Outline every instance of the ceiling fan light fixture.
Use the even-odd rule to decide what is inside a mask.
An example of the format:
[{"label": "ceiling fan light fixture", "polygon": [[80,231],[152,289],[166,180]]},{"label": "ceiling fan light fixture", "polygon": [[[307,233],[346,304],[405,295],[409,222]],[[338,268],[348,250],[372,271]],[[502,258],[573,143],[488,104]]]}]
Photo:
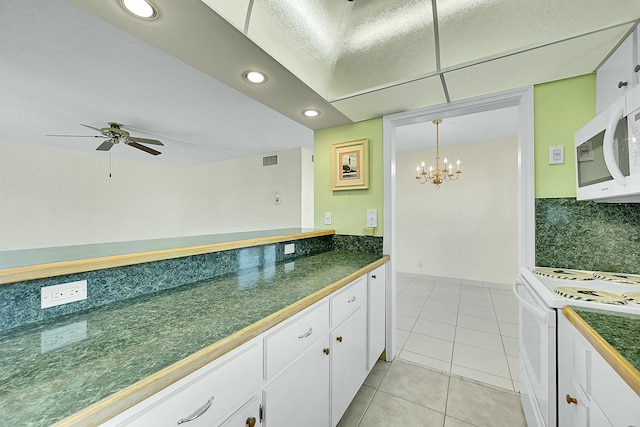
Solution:
[{"label": "ceiling fan light fixture", "polygon": [[321,114],[320,113],[318,110],[312,109],[307,109],[302,112],[302,114],[306,117],[312,118],[317,117]]},{"label": "ceiling fan light fixture", "polygon": [[158,14],[156,8],[152,4],[145,0],[121,0],[122,6],[130,13],[139,18],[147,20],[152,20],[156,18]]},{"label": "ceiling fan light fixture", "polygon": [[250,83],[256,84],[260,84],[266,82],[267,78],[266,75],[258,71],[248,71],[243,74],[244,81],[245,80]]}]

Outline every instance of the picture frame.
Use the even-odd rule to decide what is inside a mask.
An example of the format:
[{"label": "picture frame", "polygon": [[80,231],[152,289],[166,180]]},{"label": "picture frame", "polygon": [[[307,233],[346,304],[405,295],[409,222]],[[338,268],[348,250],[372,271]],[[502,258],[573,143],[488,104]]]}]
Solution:
[{"label": "picture frame", "polygon": [[332,144],[331,147],[331,165],[332,187],[332,191],[369,189],[369,163],[368,138],[364,138],[356,140]]}]

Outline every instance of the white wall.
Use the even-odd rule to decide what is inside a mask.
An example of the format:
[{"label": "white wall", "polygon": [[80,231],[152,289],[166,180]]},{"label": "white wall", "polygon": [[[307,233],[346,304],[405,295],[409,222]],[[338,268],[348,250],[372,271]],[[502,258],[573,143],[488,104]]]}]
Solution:
[{"label": "white wall", "polygon": [[[0,250],[7,250],[158,238],[252,230],[297,227],[314,219],[302,219],[302,178],[301,149],[279,152],[279,165],[262,167],[262,155],[189,168],[166,166],[113,157],[111,179],[109,175],[109,156],[104,153],[85,153],[37,145],[0,141]],[[277,190],[281,196],[281,204],[277,205],[274,200]]]},{"label": "white wall", "polygon": [[499,140],[447,146],[440,150],[451,159],[461,158],[463,174],[458,181],[442,184],[438,189],[432,184],[418,184],[415,178],[417,166],[422,159],[428,166],[435,162],[435,149],[396,153],[397,187],[397,272],[428,275],[496,283],[510,283],[517,275],[518,256],[517,235],[518,218],[517,175],[517,138]]},{"label": "white wall", "polygon": [[301,175],[302,179],[301,188],[301,197],[302,195],[301,205],[302,227],[305,228],[314,228],[314,154],[309,150],[301,149]]}]

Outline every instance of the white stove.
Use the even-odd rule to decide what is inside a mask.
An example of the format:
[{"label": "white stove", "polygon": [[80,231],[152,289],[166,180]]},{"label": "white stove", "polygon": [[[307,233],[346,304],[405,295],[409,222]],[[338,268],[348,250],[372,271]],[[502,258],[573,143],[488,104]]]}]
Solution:
[{"label": "white stove", "polygon": [[557,333],[556,328],[558,316],[563,315],[557,311],[567,305],[640,315],[640,276],[622,274],[539,267],[534,269],[521,269],[519,278],[514,282],[513,290],[520,303],[519,327],[520,337],[520,358],[521,362],[520,383],[521,398],[528,426],[533,427],[564,427],[557,425]]},{"label": "white stove", "polygon": [[624,274],[548,268],[538,267],[534,269],[522,269],[520,274],[549,308],[561,308],[567,305],[596,308],[606,310],[640,315],[640,276]]}]

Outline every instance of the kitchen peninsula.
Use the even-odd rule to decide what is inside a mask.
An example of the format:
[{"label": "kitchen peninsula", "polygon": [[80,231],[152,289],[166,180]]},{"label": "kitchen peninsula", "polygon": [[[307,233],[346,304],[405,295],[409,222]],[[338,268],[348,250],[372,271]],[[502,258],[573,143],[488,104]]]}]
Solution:
[{"label": "kitchen peninsula", "polygon": [[[293,233],[284,233],[279,236],[262,236],[254,243],[222,242],[235,250],[236,271],[68,314],[5,330],[0,336],[0,417],[10,425],[98,425],[220,358],[318,303],[328,306],[328,300],[342,289],[383,265],[389,258],[379,253],[337,251],[330,247],[287,259],[278,253],[282,242],[302,242],[291,237]],[[243,269],[242,258],[258,256],[261,264],[250,263]],[[321,232],[321,239],[331,237],[332,232]],[[262,239],[276,240],[267,245]],[[60,345],[61,335],[66,340]]]}]

